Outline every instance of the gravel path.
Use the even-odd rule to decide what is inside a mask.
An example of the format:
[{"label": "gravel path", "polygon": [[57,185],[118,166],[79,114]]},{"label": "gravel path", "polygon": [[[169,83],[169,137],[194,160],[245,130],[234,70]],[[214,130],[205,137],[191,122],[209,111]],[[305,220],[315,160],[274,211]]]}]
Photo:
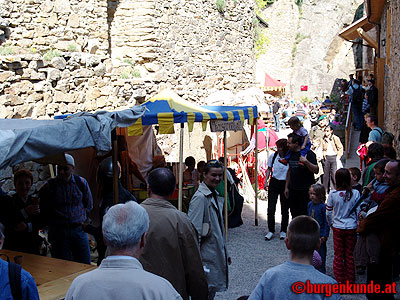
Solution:
[{"label": "gravel path", "polygon": [[[216,300],[234,300],[244,295],[249,295],[255,287],[263,273],[269,268],[281,264],[289,259],[289,251],[287,250],[283,241],[279,239],[280,221],[280,207],[278,202],[276,216],[276,233],[273,239],[269,241],[265,241],[264,236],[266,234],[267,226],[266,216],[267,208],[267,201],[259,201],[259,226],[254,226],[254,204],[245,204],[242,215],[244,224],[237,228],[229,229],[228,238],[228,247],[229,253],[232,258],[232,264],[229,270],[229,289],[225,292],[221,293],[217,293]],[[328,240],[327,269],[327,275],[334,277],[332,268],[333,262],[333,245],[332,232],[330,232],[330,236]],[[365,295],[343,295],[342,299],[366,299]],[[366,276],[357,275],[356,282],[365,284]],[[397,292],[396,296],[399,297],[399,282],[397,282]]]}]

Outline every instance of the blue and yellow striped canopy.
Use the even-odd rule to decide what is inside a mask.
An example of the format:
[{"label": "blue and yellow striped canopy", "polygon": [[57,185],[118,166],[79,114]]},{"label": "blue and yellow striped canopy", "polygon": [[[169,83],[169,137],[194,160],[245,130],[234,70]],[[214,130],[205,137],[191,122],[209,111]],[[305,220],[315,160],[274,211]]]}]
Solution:
[{"label": "blue and yellow striped canopy", "polygon": [[257,116],[257,106],[199,106],[184,100],[171,90],[165,90],[142,104],[146,109],[145,114],[140,118],[133,125],[128,128],[128,135],[133,136],[141,135],[143,132],[142,126],[147,125],[159,124],[159,133],[164,134],[170,134],[174,133],[174,123],[187,123],[189,131],[192,132],[194,122],[201,122],[205,131],[208,120],[222,120],[226,121],[249,120],[249,124],[254,125],[254,120]]}]

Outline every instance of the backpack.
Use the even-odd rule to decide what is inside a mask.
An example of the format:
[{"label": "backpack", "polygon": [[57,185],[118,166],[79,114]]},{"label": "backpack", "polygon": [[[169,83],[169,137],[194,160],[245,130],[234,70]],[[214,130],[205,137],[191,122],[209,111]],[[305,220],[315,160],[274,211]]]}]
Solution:
[{"label": "backpack", "polygon": [[379,131],[378,128],[374,128],[374,130],[378,131],[381,135],[381,144],[384,144],[393,145],[394,135],[392,133],[384,131],[383,130],[379,128]]},{"label": "backpack", "polygon": [[11,262],[10,261],[8,256],[4,254],[0,254],[5,256],[7,256],[6,257],[8,264],[8,271],[10,287],[13,299],[16,300],[20,300],[22,299],[22,295],[21,274],[21,266],[15,263]]},{"label": "backpack", "polygon": [[382,138],[381,143],[384,144],[393,145],[394,137],[394,135],[392,133],[384,131],[382,134]]},{"label": "backpack", "polygon": [[352,84],[353,93],[352,95],[353,103],[356,104],[362,104],[363,100],[363,95],[360,84],[359,86],[356,90]]},{"label": "backpack", "polygon": [[273,156],[271,166],[272,171],[270,175],[272,178],[273,172],[273,165],[275,161],[278,154],[278,152],[276,151]]}]

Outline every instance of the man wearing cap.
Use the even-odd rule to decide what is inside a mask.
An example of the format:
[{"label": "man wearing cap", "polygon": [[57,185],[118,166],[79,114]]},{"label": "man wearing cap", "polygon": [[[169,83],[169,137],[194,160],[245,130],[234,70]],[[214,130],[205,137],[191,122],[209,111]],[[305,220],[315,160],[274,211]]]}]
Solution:
[{"label": "man wearing cap", "polygon": [[318,118],[318,124],[315,126],[313,126],[309,134],[311,140],[313,145],[313,149],[311,150],[315,150],[315,146],[313,142],[320,139],[321,138],[325,137],[324,136],[325,127],[328,125],[329,121],[326,115],[323,115]]},{"label": "man wearing cap", "polygon": [[93,208],[93,202],[91,192],[87,181],[83,178],[73,174],[75,167],[74,159],[70,154],[65,154],[66,164],[57,166],[57,177],[49,180],[40,191],[40,209],[44,219],[49,228],[48,239],[51,244],[51,251],[52,257],[84,263],[90,264],[90,249],[87,235],[83,230],[82,225],[87,218],[87,213]]}]

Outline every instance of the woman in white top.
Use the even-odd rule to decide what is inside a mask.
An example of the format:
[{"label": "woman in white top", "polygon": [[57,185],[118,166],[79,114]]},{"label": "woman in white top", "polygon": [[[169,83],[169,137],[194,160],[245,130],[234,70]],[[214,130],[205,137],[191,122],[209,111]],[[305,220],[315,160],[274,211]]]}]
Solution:
[{"label": "woman in white top", "polygon": [[358,209],[350,214],[353,207],[360,197],[360,193],[351,187],[351,177],[348,169],[340,168],[335,174],[336,190],[332,190],[329,194],[326,206],[328,224],[332,227],[334,243],[334,254],[333,269],[335,277],[338,283],[355,282],[355,270],[353,253],[357,238],[356,234]]},{"label": "woman in white top", "polygon": [[[280,238],[283,239],[286,237],[286,233],[289,217],[289,210],[288,201],[284,194],[287,170],[289,166],[282,164],[279,160],[285,157],[286,153],[288,152],[287,139],[279,139],[276,143],[277,147],[277,151],[272,155],[269,158],[267,163],[268,167],[266,174],[265,190],[268,190],[268,232],[265,237],[266,240],[270,240],[273,236],[275,232],[275,213],[278,196],[280,196],[281,210],[282,217]],[[271,176],[270,180],[269,180],[270,174]]]}]

